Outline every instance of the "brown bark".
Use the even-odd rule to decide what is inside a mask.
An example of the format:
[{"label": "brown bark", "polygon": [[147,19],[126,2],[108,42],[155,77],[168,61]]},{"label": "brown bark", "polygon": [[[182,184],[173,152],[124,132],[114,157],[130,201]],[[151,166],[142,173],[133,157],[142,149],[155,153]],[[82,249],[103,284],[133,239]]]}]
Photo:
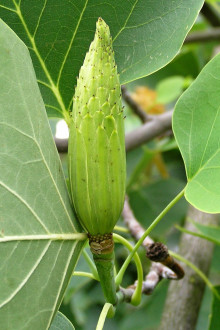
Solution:
[{"label": "brown bark", "polygon": [[[196,326],[198,315],[204,292],[205,284],[203,280],[190,268],[183,264],[182,265],[185,271],[185,277],[180,281],[172,281],[170,284],[166,301],[159,330],[194,330]],[[208,274],[212,258],[213,248],[214,245],[210,242],[204,239],[183,233],[180,242],[179,254],[190,261],[198,267],[203,273]],[[193,220],[201,224],[207,225],[212,224],[216,224],[218,216],[204,213],[190,206],[189,208],[188,217]],[[196,231],[195,227],[188,221],[186,221],[185,228],[191,231]]]}]

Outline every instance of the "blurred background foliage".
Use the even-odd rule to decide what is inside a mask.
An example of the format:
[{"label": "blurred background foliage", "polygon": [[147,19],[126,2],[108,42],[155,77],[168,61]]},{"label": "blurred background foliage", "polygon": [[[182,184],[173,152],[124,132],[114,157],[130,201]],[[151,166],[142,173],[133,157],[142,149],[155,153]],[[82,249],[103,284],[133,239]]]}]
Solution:
[{"label": "blurred background foliage", "polygon": [[[134,214],[143,226],[147,228],[153,220],[168,203],[184,187],[186,180],[183,161],[171,132],[161,137],[127,153],[127,191]],[[162,69],[147,77],[134,81],[126,86],[133,98],[147,113],[157,115],[173,108],[178,98],[193,81],[207,62],[211,59],[219,46],[219,41],[186,43],[174,60]],[[96,329],[97,317],[101,311],[104,301],[99,283],[88,278],[74,276],[71,280],[61,307],[60,311],[65,314],[77,329],[84,330]],[[135,307],[125,304],[118,306],[115,318],[106,320],[105,329],[124,330],[143,329],[156,330],[159,326],[168,287],[168,281],[164,280],[157,287],[151,296],[143,296],[141,306]],[[176,224],[183,225],[187,209],[187,204],[183,198],[164,218],[151,234],[152,238],[163,242],[173,251],[177,250],[180,235],[180,231],[175,228]],[[196,330],[204,330],[209,329],[209,316],[211,312],[212,296],[210,290],[206,288],[199,316]],[[219,261],[220,251],[220,246],[216,245],[214,252],[209,278],[213,284],[219,283],[220,273],[220,265]],[[141,125],[141,121],[126,104],[124,104],[126,116],[125,123],[126,132],[131,131]],[[207,31],[211,30],[211,24],[205,16],[200,14],[190,33],[197,31]],[[128,253],[123,246],[116,244],[116,267],[120,267]],[[123,283],[125,287],[136,280],[136,270],[132,263],[126,273]],[[90,271],[82,254],[75,271]],[[208,0],[219,20],[220,27],[220,5],[218,1]],[[150,265],[145,256],[144,250],[140,250],[145,275]],[[56,128],[58,119],[50,119],[51,127],[54,134],[60,134]],[[67,154],[60,154],[63,163],[64,171],[67,177]],[[88,254],[90,254],[89,247],[86,247]],[[123,226],[122,219],[118,224]],[[128,239],[129,235],[123,233]]]}]

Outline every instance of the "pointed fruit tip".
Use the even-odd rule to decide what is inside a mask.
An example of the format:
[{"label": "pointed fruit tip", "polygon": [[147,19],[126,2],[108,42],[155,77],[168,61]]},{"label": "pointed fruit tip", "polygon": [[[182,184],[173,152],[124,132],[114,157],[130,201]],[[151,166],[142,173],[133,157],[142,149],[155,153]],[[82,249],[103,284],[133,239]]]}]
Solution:
[{"label": "pointed fruit tip", "polygon": [[100,17],[99,17],[96,23],[97,30],[98,29],[101,27],[103,27],[105,29],[109,29],[109,27],[104,20]]}]

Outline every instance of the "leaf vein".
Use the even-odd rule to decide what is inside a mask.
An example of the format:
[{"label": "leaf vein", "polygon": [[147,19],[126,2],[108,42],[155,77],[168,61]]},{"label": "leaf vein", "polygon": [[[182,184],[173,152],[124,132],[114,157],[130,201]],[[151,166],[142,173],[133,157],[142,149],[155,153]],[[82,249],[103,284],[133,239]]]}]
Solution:
[{"label": "leaf vein", "polygon": [[57,233],[50,233],[47,235],[41,235],[37,234],[33,235],[25,235],[3,236],[1,237],[0,235],[0,243],[2,243],[14,241],[28,241],[43,240],[58,241],[63,240],[63,241],[82,240],[86,240],[87,238],[87,234],[85,233],[67,233],[63,234]]},{"label": "leaf vein", "polygon": [[202,166],[202,164],[203,160],[207,149],[210,138],[211,137],[214,126],[219,114],[220,109],[220,105],[218,109],[212,125],[208,138],[206,142],[206,143],[202,157],[200,164],[199,168],[200,167]]},{"label": "leaf vein", "polygon": [[38,266],[48,250],[49,247],[51,243],[52,242],[48,242],[48,243],[42,252],[32,268],[17,288],[9,297],[0,304],[0,308],[2,307],[11,301],[16,295],[24,286],[27,282]]},{"label": "leaf vein", "polygon": [[49,318],[48,323],[46,329],[49,329],[52,319],[54,315],[55,309],[56,311],[57,304],[63,285],[66,275],[68,269],[74,252],[75,248],[77,244],[77,242],[74,244],[71,251],[70,252],[67,260],[65,269],[63,271],[63,276],[61,282],[60,280],[60,285],[58,289],[56,298],[54,304],[53,308],[52,309],[51,317]]},{"label": "leaf vein", "polygon": [[16,13],[16,10],[8,7],[0,4],[1,9],[2,8],[10,11]]},{"label": "leaf vein", "polygon": [[37,24],[35,28],[35,30],[33,34],[33,38],[35,38],[36,33],[39,27],[40,21],[42,17],[44,11],[47,3],[47,0],[45,0],[40,14],[38,19]]},{"label": "leaf vein", "polygon": [[47,233],[49,234],[49,230],[48,229],[43,222],[32,208],[25,200],[12,189],[10,188],[1,181],[0,180],[0,185],[10,193],[15,196],[19,201],[20,199],[20,202],[26,206],[33,215],[34,217],[40,224],[44,229],[46,232]]},{"label": "leaf vein", "polygon": [[60,69],[58,75],[57,83],[57,87],[59,86],[60,80],[62,73],[64,67],[68,56],[70,51],[75,38],[77,32],[83,16],[87,6],[88,2],[88,0],[86,0],[85,3],[85,4],[79,18],[78,22],[74,31],[71,39],[70,42],[69,46],[65,55]]},{"label": "leaf vein", "polygon": [[114,42],[125,28],[129,19],[133,12],[139,0],[136,0],[133,6],[132,7],[130,12],[126,20],[125,21],[124,25],[122,27],[118,32],[114,38],[112,42]]},{"label": "leaf vein", "polygon": [[16,0],[13,0],[14,3],[16,8],[16,12],[26,32],[28,38],[32,46],[32,48],[35,53],[44,72],[51,86],[51,89],[60,106],[64,116],[67,121],[68,121],[69,117],[69,114],[65,107],[62,97],[50,74],[43,59],[42,58],[39,52],[34,38],[31,34],[26,23],[22,14],[20,8],[15,1]]},{"label": "leaf vein", "polygon": [[47,170],[52,181],[56,191],[58,195],[62,205],[64,209],[68,219],[74,231],[76,231],[76,230],[71,219],[69,212],[68,212],[66,207],[59,190],[52,174],[46,160],[39,144],[37,140],[33,137],[25,133],[13,126],[9,124],[5,123],[0,123],[6,126],[10,127],[18,132],[23,135],[31,139],[36,145],[41,155],[42,159],[43,162]]}]

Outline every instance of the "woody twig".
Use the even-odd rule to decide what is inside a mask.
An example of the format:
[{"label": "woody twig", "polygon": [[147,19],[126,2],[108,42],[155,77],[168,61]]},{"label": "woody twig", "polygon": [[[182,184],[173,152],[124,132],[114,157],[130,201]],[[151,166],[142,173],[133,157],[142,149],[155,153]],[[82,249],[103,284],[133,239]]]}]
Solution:
[{"label": "woody twig", "polygon": [[154,118],[154,116],[152,116],[146,113],[133,99],[127,89],[124,85],[121,86],[122,96],[124,100],[132,110],[140,119],[143,122],[141,123],[145,123]]},{"label": "woody twig", "polygon": [[[147,256],[152,262],[149,273],[147,274],[143,283],[142,292],[145,294],[151,294],[157,285],[161,280],[165,278],[175,280],[179,280],[184,276],[184,272],[181,266],[169,255],[167,247],[161,243],[155,243],[149,236],[144,239],[142,246],[146,249]],[[126,197],[124,208],[122,214],[124,221],[130,231],[131,234],[136,241],[140,239],[143,235],[145,231],[144,229],[136,219],[131,209],[128,201],[128,197]],[[126,293],[128,296],[132,293],[130,291],[135,289],[135,283],[133,286],[129,287],[129,291],[127,292],[123,289],[123,293],[126,297]]]}]

